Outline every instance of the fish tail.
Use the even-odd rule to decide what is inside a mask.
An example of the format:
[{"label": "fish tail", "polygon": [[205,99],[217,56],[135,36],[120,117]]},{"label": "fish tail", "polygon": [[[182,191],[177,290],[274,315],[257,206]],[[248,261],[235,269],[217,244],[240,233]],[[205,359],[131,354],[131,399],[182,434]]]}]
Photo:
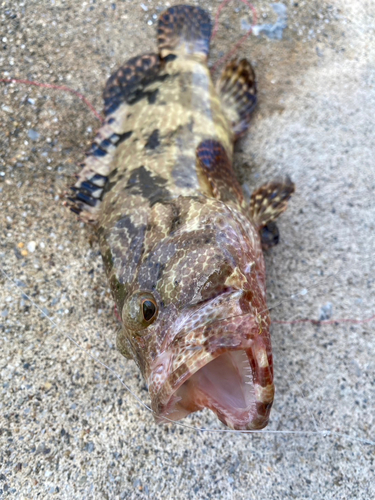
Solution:
[{"label": "fish tail", "polygon": [[157,41],[160,55],[163,60],[169,56],[192,55],[201,55],[206,61],[209,51],[209,45],[212,25],[208,13],[201,8],[187,5],[179,5],[168,8],[159,18]]}]

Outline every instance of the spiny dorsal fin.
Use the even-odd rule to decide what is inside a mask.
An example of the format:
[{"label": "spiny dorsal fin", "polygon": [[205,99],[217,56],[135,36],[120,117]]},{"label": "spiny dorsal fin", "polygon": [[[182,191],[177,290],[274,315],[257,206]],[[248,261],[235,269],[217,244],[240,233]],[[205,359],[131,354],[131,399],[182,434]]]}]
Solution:
[{"label": "spiny dorsal fin", "polygon": [[159,54],[146,54],[132,58],[111,75],[107,82],[103,93],[106,119],[96,136],[79,173],[75,184],[71,189],[75,194],[69,198],[67,203],[73,212],[79,215],[84,222],[96,222],[105,186],[112,168],[114,154],[118,146],[126,140],[133,140],[131,131],[126,125],[126,109],[138,100],[144,98],[151,101],[155,92],[148,91],[147,85],[164,76],[159,75],[161,64]]},{"label": "spiny dorsal fin", "polygon": [[126,103],[131,104],[137,97],[137,93],[139,94],[147,84],[155,80],[161,68],[161,62],[158,54],[152,53],[134,57],[130,59],[114,73],[111,76],[107,81],[103,94],[105,115],[107,116],[114,112],[122,103]]},{"label": "spiny dorsal fin", "polygon": [[164,59],[169,55],[201,55],[204,60],[206,60],[209,52],[209,45],[211,33],[211,21],[209,15],[202,8],[186,5],[178,5],[169,8],[160,15],[158,27],[158,35],[157,39],[160,56]]},{"label": "spiny dorsal fin", "polygon": [[251,64],[245,59],[240,60],[234,59],[228,63],[216,85],[217,91],[220,96],[224,111],[229,121],[232,125],[233,131],[236,139],[242,136],[248,128],[251,114],[257,102],[255,74]]},{"label": "spiny dorsal fin", "polygon": [[250,200],[249,211],[250,216],[257,227],[260,229],[266,226],[272,222],[286,210],[288,200],[295,190],[295,185],[288,176],[283,181],[273,181],[262,186],[253,192]]}]

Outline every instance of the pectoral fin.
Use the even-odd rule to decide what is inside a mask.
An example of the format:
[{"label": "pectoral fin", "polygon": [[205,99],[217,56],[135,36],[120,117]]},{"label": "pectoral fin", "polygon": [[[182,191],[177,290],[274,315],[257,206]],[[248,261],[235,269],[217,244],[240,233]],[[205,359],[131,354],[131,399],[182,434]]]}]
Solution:
[{"label": "pectoral fin", "polygon": [[243,197],[243,193],[240,185],[236,178],[232,164],[223,146],[218,141],[209,139],[201,142],[196,151],[197,161],[198,177],[202,179],[208,188],[209,194],[224,202],[233,201],[242,203]]},{"label": "pectoral fin", "polygon": [[231,124],[236,139],[242,136],[246,131],[249,125],[251,114],[257,102],[255,74],[250,62],[245,59],[240,60],[234,59],[228,63],[216,85],[217,91],[220,96],[225,115]]}]

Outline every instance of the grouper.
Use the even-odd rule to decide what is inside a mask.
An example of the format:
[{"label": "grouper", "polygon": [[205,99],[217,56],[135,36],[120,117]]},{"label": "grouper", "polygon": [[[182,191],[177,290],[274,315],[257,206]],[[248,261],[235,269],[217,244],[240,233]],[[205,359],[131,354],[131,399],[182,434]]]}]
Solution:
[{"label": "grouper", "polygon": [[288,177],[271,181],[254,190],[249,201],[245,196],[232,166],[234,143],[246,132],[257,98],[255,75],[251,64],[245,59],[229,61],[215,85],[207,63],[211,30],[210,16],[199,7],[178,5],[168,8],[159,18],[157,34],[157,52],[132,57],[108,79],[104,92],[105,121],[96,136],[79,173],[69,202],[72,210],[83,220],[94,225],[110,287],[122,325],[117,337],[118,350],[137,364],[148,386],[152,410],[158,422],[178,421],[193,412],[208,408],[230,429],[253,430],[264,428],[268,422],[274,397],[273,366],[270,335],[270,317],[266,302],[265,266],[263,251],[278,243],[279,235],[275,220],[286,208],[295,186]]}]

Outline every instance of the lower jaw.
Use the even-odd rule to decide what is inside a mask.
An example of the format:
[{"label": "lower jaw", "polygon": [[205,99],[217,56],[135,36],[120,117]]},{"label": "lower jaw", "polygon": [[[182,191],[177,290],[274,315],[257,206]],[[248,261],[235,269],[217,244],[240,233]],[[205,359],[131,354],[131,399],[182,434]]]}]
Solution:
[{"label": "lower jaw", "polygon": [[[235,357],[237,365],[248,361],[247,369],[250,374],[251,361],[250,363],[251,354],[250,350],[239,350],[237,351],[228,351],[210,362],[191,376],[173,393],[157,418],[157,422],[179,421],[189,414],[207,408],[214,412],[220,421],[230,428],[237,430],[260,430],[268,424],[273,398],[273,385],[270,385],[270,395],[266,403],[256,400],[253,380],[244,382],[244,377],[233,361]],[[219,402],[221,397],[221,402],[225,401],[225,405]],[[236,370],[239,377],[236,379]],[[231,361],[233,366],[229,369]]]},{"label": "lower jaw", "polygon": [[[211,405],[194,405],[194,407],[186,408],[185,404],[181,405],[178,402],[175,407],[175,412],[169,416],[170,420],[177,421],[192,413],[202,410],[207,409],[211,410],[224,425],[231,429],[241,431],[251,431],[260,430],[266,427],[269,421],[269,412],[271,405],[269,406],[266,417],[259,414],[254,415],[254,410],[250,409],[236,412],[235,416],[232,412],[231,414],[220,408],[220,406],[214,403]],[[161,420],[165,420],[162,417]]]}]

